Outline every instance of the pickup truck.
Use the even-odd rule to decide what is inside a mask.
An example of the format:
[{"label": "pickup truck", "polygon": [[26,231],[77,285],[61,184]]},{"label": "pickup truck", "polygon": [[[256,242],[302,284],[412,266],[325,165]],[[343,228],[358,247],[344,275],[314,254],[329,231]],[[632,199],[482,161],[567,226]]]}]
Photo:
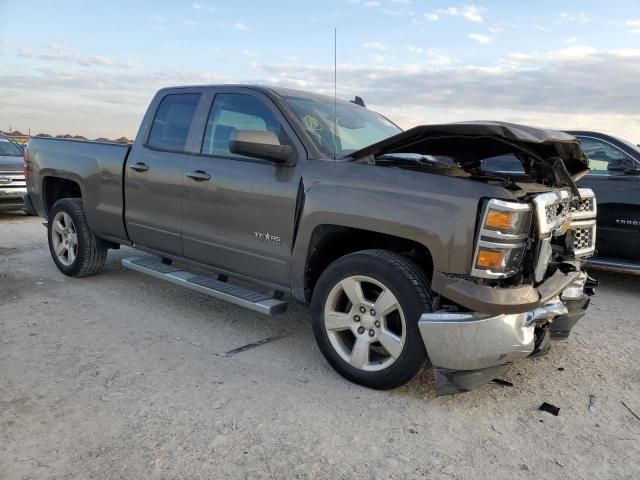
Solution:
[{"label": "pickup truck", "polygon": [[[410,381],[425,364],[432,365],[439,394],[465,391],[492,380],[510,363],[548,351],[551,335],[567,337],[576,321],[585,314],[595,283],[581,267],[581,259],[594,254],[596,202],[592,191],[577,188],[575,182],[588,171],[588,161],[573,135],[500,122],[478,122],[420,126],[402,132],[392,121],[366,108],[359,97],[355,103],[291,89],[241,85],[170,87],[156,93],[132,146],[35,138],[29,145],[27,162],[29,203],[47,221],[50,252],[60,272],[75,278],[97,273],[103,265],[108,250],[125,245],[153,255],[122,259],[125,267],[267,314],[284,312],[287,295],[310,306],[313,334],[326,361],[345,378],[368,387],[388,390]],[[481,170],[483,160],[512,152],[528,172],[528,181],[518,182]]]},{"label": "pickup truck", "polygon": [[20,146],[4,135],[0,134],[0,212],[22,210],[24,205],[24,197],[27,193],[24,172],[23,150]]}]

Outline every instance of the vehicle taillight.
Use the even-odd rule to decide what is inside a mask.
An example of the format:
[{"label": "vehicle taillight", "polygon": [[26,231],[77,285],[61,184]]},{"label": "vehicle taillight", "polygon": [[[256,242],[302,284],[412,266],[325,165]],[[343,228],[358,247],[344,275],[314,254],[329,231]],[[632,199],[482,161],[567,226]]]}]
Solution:
[{"label": "vehicle taillight", "polygon": [[23,152],[23,163],[24,161],[23,172],[26,180],[28,167],[29,155],[28,150],[26,147]]}]

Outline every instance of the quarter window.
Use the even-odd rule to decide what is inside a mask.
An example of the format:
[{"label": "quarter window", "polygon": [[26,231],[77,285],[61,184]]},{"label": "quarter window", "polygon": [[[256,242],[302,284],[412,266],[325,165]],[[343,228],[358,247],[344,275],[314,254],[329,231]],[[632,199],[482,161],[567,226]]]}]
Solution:
[{"label": "quarter window", "polygon": [[194,114],[200,98],[200,94],[171,94],[164,97],[159,106],[151,128],[149,138],[147,143],[151,146],[174,151],[184,151],[186,144],[189,131]]},{"label": "quarter window", "polygon": [[271,131],[276,135],[282,145],[291,145],[291,141],[273,112],[260,100],[250,95],[240,94],[218,94],[215,98],[214,104],[207,122],[202,148],[202,153],[220,156],[244,158],[245,157],[231,153],[229,149],[229,141],[236,130],[246,130]]},{"label": "quarter window", "polygon": [[597,174],[604,175],[608,174],[612,171],[623,171],[633,166],[633,161],[622,151],[608,143],[593,138],[585,137],[578,137],[581,141],[581,147],[589,159],[589,165],[592,174]]}]

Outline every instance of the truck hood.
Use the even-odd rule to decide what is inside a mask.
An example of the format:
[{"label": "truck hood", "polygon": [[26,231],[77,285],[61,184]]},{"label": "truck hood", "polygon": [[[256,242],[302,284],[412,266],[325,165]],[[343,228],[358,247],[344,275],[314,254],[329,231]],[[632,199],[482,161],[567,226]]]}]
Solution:
[{"label": "truck hood", "polygon": [[573,180],[579,178],[588,171],[588,160],[576,138],[567,133],[502,122],[475,121],[446,124],[417,126],[352,153],[348,157],[356,161],[366,159],[375,164],[375,158],[383,155],[405,153],[449,157],[466,171],[477,170],[481,165],[481,160],[501,155],[513,154],[521,161],[526,173],[538,182],[559,186],[569,186],[576,188]]},{"label": "truck hood", "polygon": [[10,156],[0,155],[0,171],[8,172],[12,172],[14,171],[19,172],[23,172],[24,165],[22,156]]}]

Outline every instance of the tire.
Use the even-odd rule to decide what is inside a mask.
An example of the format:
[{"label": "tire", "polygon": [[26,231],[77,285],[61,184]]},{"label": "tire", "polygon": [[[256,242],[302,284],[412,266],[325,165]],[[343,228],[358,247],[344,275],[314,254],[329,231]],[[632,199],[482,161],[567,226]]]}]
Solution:
[{"label": "tire", "polygon": [[49,214],[48,231],[48,242],[51,255],[58,269],[64,274],[71,277],[82,277],[95,274],[104,266],[107,254],[107,249],[103,247],[89,228],[83,209],[81,198],[65,198],[57,201],[53,206]]},{"label": "tire", "polygon": [[[332,263],[321,275],[315,287],[311,302],[312,324],[315,338],[322,353],[331,366],[343,377],[355,383],[371,388],[384,390],[398,387],[410,381],[427,364],[427,354],[418,327],[418,321],[423,313],[432,311],[433,295],[429,281],[423,271],[412,261],[395,252],[383,250],[366,250],[344,256]],[[385,311],[375,311],[376,306]]]}]

